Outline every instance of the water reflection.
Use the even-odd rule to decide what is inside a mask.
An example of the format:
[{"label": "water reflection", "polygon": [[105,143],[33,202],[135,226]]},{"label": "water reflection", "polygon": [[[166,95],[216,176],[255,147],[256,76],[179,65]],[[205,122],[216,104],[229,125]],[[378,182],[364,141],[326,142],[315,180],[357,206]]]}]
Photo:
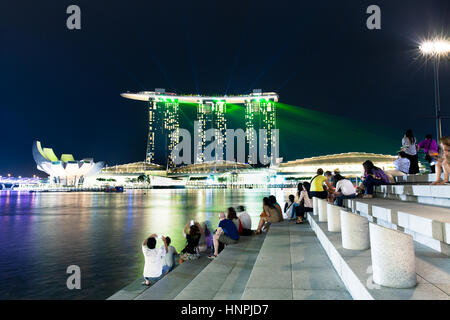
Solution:
[{"label": "water reflection", "polygon": [[[245,205],[252,218],[253,228],[257,225],[263,197],[271,193],[276,194],[280,204],[284,204],[284,190],[149,190],[145,191],[129,191],[122,194],[80,193],[36,193],[0,191],[0,299],[104,299],[142,274],[143,261],[140,246],[145,237],[152,233],[170,235],[173,245],[180,251],[186,242],[182,235],[182,229],[188,220],[209,221],[214,229],[217,225],[219,212],[230,206]],[[66,268],[73,264],[80,266],[82,274],[82,289],[70,291],[66,287]]]}]

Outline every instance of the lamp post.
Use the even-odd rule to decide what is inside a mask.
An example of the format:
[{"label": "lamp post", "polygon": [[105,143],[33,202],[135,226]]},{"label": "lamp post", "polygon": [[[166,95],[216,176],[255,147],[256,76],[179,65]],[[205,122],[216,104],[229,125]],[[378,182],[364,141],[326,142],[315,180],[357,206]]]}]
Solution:
[{"label": "lamp post", "polygon": [[435,96],[435,106],[436,122],[437,138],[437,142],[442,136],[442,125],[440,107],[439,77],[439,65],[441,57],[446,56],[450,53],[450,42],[446,39],[440,39],[436,38],[432,40],[424,41],[419,47],[419,48],[423,55],[427,57],[432,57],[434,64],[434,74]]}]

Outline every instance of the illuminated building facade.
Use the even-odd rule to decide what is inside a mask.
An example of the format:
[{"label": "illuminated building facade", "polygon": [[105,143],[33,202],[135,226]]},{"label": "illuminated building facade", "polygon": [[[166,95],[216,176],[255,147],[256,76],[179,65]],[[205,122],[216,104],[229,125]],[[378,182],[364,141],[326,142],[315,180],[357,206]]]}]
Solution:
[{"label": "illuminated building facade", "polygon": [[92,158],[87,158],[80,160],[75,160],[72,154],[62,154],[59,159],[51,148],[42,148],[40,141],[34,141],[32,147],[32,154],[37,166],[37,169],[46,173],[49,175],[49,180],[50,184],[54,184],[66,186],[77,186],[83,184],[85,178],[96,175],[104,166],[104,162],[99,162],[95,163]]},{"label": "illuminated building facade", "polygon": [[396,156],[359,152],[351,152],[348,153],[320,156],[281,163],[278,169],[279,174],[300,178],[304,177],[309,179],[315,176],[318,168],[321,168],[325,171],[332,171],[338,169],[343,176],[350,177],[361,177],[363,169],[362,163],[369,159],[371,161],[377,166],[385,170],[390,170],[395,169],[393,162],[397,158]]},{"label": "illuminated building facade", "polygon": [[165,93],[165,89],[154,89],[156,90],[149,95],[148,105],[149,117],[148,127],[149,125],[147,144],[146,158],[145,161],[149,164],[154,163],[162,165],[173,169],[175,160],[169,152],[179,143],[179,104],[178,99],[172,97],[175,95],[171,93]]},{"label": "illuminated building facade", "polygon": [[[171,155],[171,151],[179,142],[179,103],[197,104],[197,117],[198,125],[194,134],[199,138],[197,143],[194,147],[194,153],[198,157],[193,161],[200,164],[205,160],[204,153],[207,142],[211,140],[205,134],[208,129],[217,129],[216,136],[219,146],[223,147],[223,154],[214,154],[215,160],[225,160],[227,120],[226,121],[227,104],[241,105],[245,106],[245,120],[247,136],[247,143],[255,144],[254,132],[259,133],[259,129],[267,129],[267,138],[259,142],[259,148],[265,147],[268,152],[261,161],[267,163],[276,142],[272,137],[272,132],[276,127],[276,108],[275,104],[278,100],[278,95],[274,93],[263,93],[259,90],[254,90],[253,94],[234,96],[210,96],[188,95],[177,95],[173,93],[168,93],[163,89],[155,89],[155,91],[147,91],[135,93],[122,93],[122,97],[134,100],[145,101],[149,103],[149,125],[146,162],[163,165],[168,169],[173,169],[175,160]],[[255,159],[249,154],[248,163],[257,163],[257,159]],[[255,145],[248,146],[247,150]]]},{"label": "illuminated building facade", "polygon": [[[224,151],[226,147],[226,131],[227,127],[226,118],[226,101],[224,100],[200,100],[197,110],[197,118],[198,124],[197,133],[200,139],[198,145],[196,146],[198,158],[196,159],[196,163],[201,163],[205,160],[204,153],[206,146],[207,139],[206,134],[206,130],[211,129],[217,129],[214,138]],[[218,153],[213,156],[216,161],[225,159],[225,153],[220,154]]]},{"label": "illuminated building facade", "polygon": [[[276,139],[272,135],[273,129],[276,129],[276,104],[277,98],[270,94],[265,94],[260,91],[262,90],[254,90],[249,99],[245,103],[246,110],[245,115],[246,131],[249,150],[252,149],[256,150],[256,144],[258,140],[261,147],[268,151],[267,152],[260,161],[263,163],[269,163],[269,158],[276,149]],[[259,129],[265,129],[268,134],[258,137],[262,140],[255,139],[254,134],[259,135]],[[249,152],[248,157],[248,163],[257,163],[257,159],[254,159],[254,154]]]}]

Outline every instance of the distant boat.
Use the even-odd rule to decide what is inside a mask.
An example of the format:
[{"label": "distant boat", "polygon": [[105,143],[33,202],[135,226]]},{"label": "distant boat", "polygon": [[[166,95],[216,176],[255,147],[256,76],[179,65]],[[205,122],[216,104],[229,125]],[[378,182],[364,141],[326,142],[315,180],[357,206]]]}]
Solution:
[{"label": "distant boat", "polygon": [[118,186],[112,187],[108,186],[105,188],[105,192],[123,192],[124,190],[123,186]]}]

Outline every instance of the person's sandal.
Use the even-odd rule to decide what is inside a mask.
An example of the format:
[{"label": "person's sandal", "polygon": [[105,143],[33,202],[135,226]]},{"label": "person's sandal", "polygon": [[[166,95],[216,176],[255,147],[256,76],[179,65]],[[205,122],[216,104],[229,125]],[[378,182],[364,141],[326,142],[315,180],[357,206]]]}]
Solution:
[{"label": "person's sandal", "polygon": [[253,233],[256,235],[257,235],[261,234],[261,230],[257,230]]},{"label": "person's sandal", "polygon": [[216,255],[212,255],[207,257],[210,259],[214,259],[218,257]]}]

